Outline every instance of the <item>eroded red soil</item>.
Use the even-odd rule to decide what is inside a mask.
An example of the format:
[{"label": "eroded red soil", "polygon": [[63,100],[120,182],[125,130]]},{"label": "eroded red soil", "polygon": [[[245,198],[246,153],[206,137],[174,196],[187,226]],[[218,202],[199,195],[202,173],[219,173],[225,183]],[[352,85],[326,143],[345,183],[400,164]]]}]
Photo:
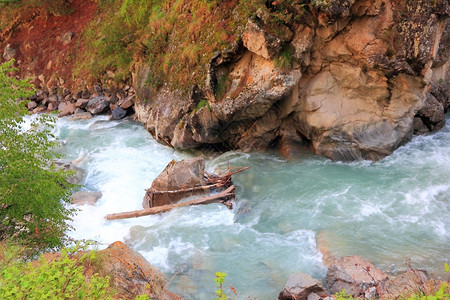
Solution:
[{"label": "eroded red soil", "polygon": [[[84,49],[80,39],[82,31],[92,19],[97,11],[97,2],[89,0],[73,0],[68,3],[67,8],[71,13],[58,16],[51,14],[44,8],[36,8],[31,10],[24,10],[21,16],[15,21],[15,28],[0,40],[0,55],[8,44],[16,50],[15,58],[16,64],[19,68],[19,76],[24,77],[33,77],[37,87],[50,86],[54,86],[58,83],[70,88],[82,82],[74,82],[72,78],[72,72],[76,55]],[[69,35],[70,31],[73,35],[71,41],[64,43],[64,35]],[[5,61],[2,56],[0,60]]]}]

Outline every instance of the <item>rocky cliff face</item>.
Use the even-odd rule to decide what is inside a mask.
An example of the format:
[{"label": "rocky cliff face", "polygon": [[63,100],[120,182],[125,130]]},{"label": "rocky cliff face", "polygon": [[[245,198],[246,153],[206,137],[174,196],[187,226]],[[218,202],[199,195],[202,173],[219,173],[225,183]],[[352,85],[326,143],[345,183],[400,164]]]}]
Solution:
[{"label": "rocky cliff face", "polygon": [[[381,159],[410,139],[413,134],[422,134],[443,128],[449,103],[450,78],[449,73],[450,38],[448,17],[450,13],[448,0],[346,0],[208,1],[178,1],[175,7],[168,1],[130,5],[128,1],[114,0],[110,9],[89,0],[59,0],[63,13],[56,13],[43,7],[25,6],[17,11],[13,6],[3,5],[0,11],[0,62],[14,58],[22,76],[34,76],[36,85],[51,95],[65,96],[66,88],[84,91],[100,86],[112,90],[126,86],[129,73],[137,96],[134,100],[137,119],[161,142],[169,146],[182,149],[207,146],[220,150],[239,149],[245,151],[260,151],[276,145],[288,157],[304,147],[335,160]],[[33,111],[54,110],[59,106],[53,103],[51,107],[36,107]],[[76,106],[76,96],[67,99]]]},{"label": "rocky cliff face", "polygon": [[[145,83],[151,68],[143,63],[137,65],[133,78],[138,97],[135,107],[138,118],[157,139],[175,148],[188,148],[206,145],[214,145],[221,149],[240,149],[244,151],[259,151],[277,143],[288,156],[297,145],[310,145],[315,153],[324,155],[334,160],[381,159],[411,138],[413,132],[420,133],[441,128],[445,122],[444,112],[449,106],[448,22],[449,8],[448,1],[402,0],[329,0],[325,1],[278,1],[261,7],[248,22],[243,32],[241,42],[233,44],[228,50],[216,54],[210,62],[207,82],[194,87],[190,96],[164,87],[156,91],[147,87]],[[280,20],[279,12],[288,17]]]}]

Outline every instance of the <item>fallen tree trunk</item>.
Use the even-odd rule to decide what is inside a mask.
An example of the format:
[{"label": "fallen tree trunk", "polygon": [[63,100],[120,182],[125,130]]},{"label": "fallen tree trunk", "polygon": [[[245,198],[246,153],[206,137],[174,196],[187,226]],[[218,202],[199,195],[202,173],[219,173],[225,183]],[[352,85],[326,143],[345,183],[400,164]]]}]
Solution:
[{"label": "fallen tree trunk", "polygon": [[214,195],[199,198],[180,203],[155,207],[147,208],[140,210],[119,213],[109,214],[105,217],[108,220],[115,220],[120,219],[135,218],[150,215],[166,212],[172,209],[177,207],[181,207],[191,205],[200,205],[214,203],[222,203],[229,208],[231,203],[226,203],[231,199],[227,199],[234,196],[234,191],[235,187],[236,186],[232,185],[223,191]]}]

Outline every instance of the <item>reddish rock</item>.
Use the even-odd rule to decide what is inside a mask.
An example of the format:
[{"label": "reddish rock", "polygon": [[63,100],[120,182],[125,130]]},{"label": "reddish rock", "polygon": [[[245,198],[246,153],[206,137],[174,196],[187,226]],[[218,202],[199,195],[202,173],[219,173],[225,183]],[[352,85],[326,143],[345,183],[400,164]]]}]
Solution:
[{"label": "reddish rock", "polygon": [[31,110],[37,107],[37,103],[34,101],[30,101],[29,103],[28,101],[27,107],[30,111]]},{"label": "reddish rock", "polygon": [[77,100],[75,104],[75,107],[80,108],[85,108],[89,101],[88,99],[83,99],[81,98]]},{"label": "reddish rock", "polygon": [[50,102],[49,104],[48,102],[47,110],[49,111],[53,111],[57,110],[58,106],[58,103],[56,102]]},{"label": "reddish rock", "polygon": [[333,294],[340,292],[345,289],[346,293],[356,297],[364,296],[367,291],[387,278],[387,276],[380,270],[360,256],[346,256],[334,261],[334,262],[328,269],[326,276],[326,281],[329,292]]},{"label": "reddish rock", "polygon": [[427,281],[427,277],[425,272],[418,270],[410,269],[405,272],[387,280],[381,285],[381,291],[385,299],[399,299],[408,298],[413,293],[422,291]]},{"label": "reddish rock", "polygon": [[326,296],[326,292],[323,287],[321,283],[317,280],[306,274],[300,273],[295,273],[290,276],[282,291],[280,293],[278,299],[281,300],[305,300],[310,298],[309,295],[314,294],[324,297]]},{"label": "reddish rock", "polygon": [[75,110],[75,105],[72,103],[68,103],[60,110],[60,114],[59,112],[58,117],[62,117],[73,114]]},{"label": "reddish rock", "polygon": [[134,299],[137,295],[148,294],[151,299],[159,299],[163,294],[164,287],[166,283],[166,278],[160,270],[153,266],[140,254],[121,242],[117,241],[109,245],[107,249],[100,251],[101,262],[100,271],[102,275],[107,275],[111,277],[112,286],[116,291],[116,297],[120,299]]},{"label": "reddish rock", "polygon": [[92,114],[88,112],[80,112],[75,114],[74,114],[68,117],[68,120],[75,120],[90,119],[92,118]]},{"label": "reddish rock", "polygon": [[134,101],[135,95],[131,95],[127,97],[120,100],[117,104],[123,109],[127,109],[133,105],[134,103]]}]

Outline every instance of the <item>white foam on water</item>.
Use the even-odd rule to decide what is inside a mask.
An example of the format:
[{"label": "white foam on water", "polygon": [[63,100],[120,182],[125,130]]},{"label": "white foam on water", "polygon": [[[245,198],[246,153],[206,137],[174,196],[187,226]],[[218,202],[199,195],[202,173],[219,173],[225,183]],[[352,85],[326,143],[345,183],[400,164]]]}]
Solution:
[{"label": "white foam on water", "polygon": [[290,274],[301,271],[323,279],[326,269],[321,262],[322,257],[315,244],[315,234],[323,229],[339,237],[335,255],[363,254],[368,258],[388,264],[400,262],[403,257],[417,257],[421,263],[441,263],[450,238],[449,202],[450,178],[450,126],[438,133],[415,138],[392,155],[376,163],[369,162],[335,163],[321,157],[310,155],[296,161],[288,161],[269,153],[256,154],[229,152],[207,160],[206,165],[209,172],[226,171],[230,165],[237,168],[249,165],[250,169],[233,177],[237,190],[237,201],[234,209],[230,211],[220,204],[179,208],[160,215],[125,220],[107,221],[103,217],[110,213],[139,209],[146,189],[170,160],[190,157],[185,153],[177,152],[155,142],[141,125],[127,121],[109,121],[104,117],[96,117],[90,120],[69,121],[64,118],[59,120],[55,131],[66,141],[64,147],[69,159],[80,159],[79,165],[87,171],[84,190],[101,191],[103,196],[94,207],[80,206],[80,211],[71,224],[76,228],[69,235],[78,239],[96,239],[106,246],[113,241],[123,240],[144,255],[150,262],[163,270],[169,279],[184,263],[190,266],[181,274],[192,278],[196,286],[195,293],[182,289],[187,286],[175,279],[172,285],[189,300],[212,291],[214,272],[223,271],[229,274],[229,283],[234,285],[243,297],[252,296],[262,299],[275,298]]}]

